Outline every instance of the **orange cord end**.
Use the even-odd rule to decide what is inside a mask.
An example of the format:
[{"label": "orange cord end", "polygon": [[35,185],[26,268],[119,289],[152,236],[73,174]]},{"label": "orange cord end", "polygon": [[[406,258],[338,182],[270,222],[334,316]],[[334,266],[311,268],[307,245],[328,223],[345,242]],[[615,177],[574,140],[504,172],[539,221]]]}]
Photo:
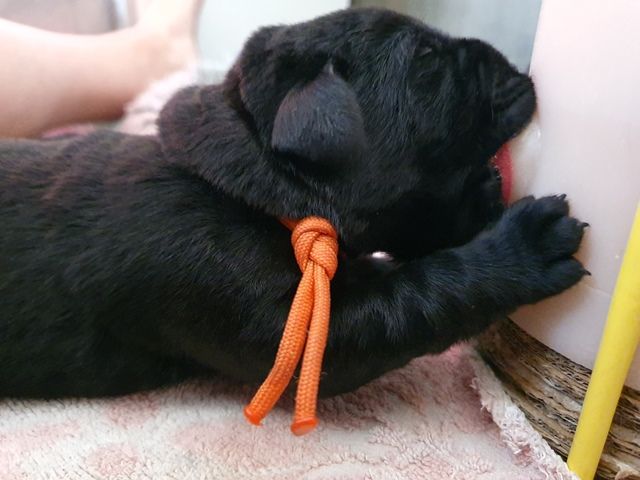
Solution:
[{"label": "orange cord end", "polygon": [[254,412],[252,412],[250,406],[246,406],[244,410],[244,414],[249,423],[256,426],[261,426],[261,419],[262,419],[260,415]]},{"label": "orange cord end", "polygon": [[268,376],[243,412],[250,423],[258,425],[273,407],[289,384],[298,364],[302,358],[296,401],[296,419],[290,428],[295,435],[303,435],[313,430],[318,422],[315,413],[324,351],[326,347],[330,313],[330,281],[333,277],[337,268],[338,258],[337,232],[327,220],[317,217],[309,217],[300,221],[282,220],[283,224],[292,230],[292,242],[297,263],[303,275],[294,298],[284,329],[274,364]]},{"label": "orange cord end", "polygon": [[291,430],[293,434],[297,436],[301,436],[306,434],[314,430],[318,423],[317,418],[313,417],[309,418],[295,421],[291,426]]}]

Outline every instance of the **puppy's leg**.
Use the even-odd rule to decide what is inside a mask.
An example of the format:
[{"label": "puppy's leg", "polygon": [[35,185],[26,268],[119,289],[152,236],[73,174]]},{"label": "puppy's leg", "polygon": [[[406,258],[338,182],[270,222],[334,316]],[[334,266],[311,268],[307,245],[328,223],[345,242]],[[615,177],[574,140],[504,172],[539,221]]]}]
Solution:
[{"label": "puppy's leg", "polygon": [[399,366],[418,355],[430,352],[439,352],[460,341],[482,332],[493,320],[512,311],[520,305],[534,303],[546,297],[557,294],[578,282],[586,272],[580,263],[572,257],[579,247],[585,224],[568,216],[568,206],[563,197],[548,197],[537,200],[530,198],[523,199],[508,210],[495,225],[464,246],[440,252],[399,266],[376,270],[372,267],[348,266],[340,271],[335,283],[331,335],[325,365],[327,373],[322,382],[323,393],[330,394],[350,390],[392,368]]},{"label": "puppy's leg", "polygon": [[[28,340],[12,337],[15,345],[7,342],[0,344],[0,358],[2,366],[0,370],[0,397],[45,398],[56,398],[74,396],[90,397],[119,395],[174,384],[206,372],[203,368],[184,359],[158,355],[131,344],[125,344],[102,332],[94,337],[72,338],[57,338],[38,331]],[[41,342],[35,340],[40,334]]]}]

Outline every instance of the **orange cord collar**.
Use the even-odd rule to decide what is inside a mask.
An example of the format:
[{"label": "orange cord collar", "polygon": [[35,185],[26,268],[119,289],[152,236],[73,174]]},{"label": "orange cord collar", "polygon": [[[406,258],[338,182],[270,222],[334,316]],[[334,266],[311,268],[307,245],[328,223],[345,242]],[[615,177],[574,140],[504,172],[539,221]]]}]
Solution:
[{"label": "orange cord collar", "polygon": [[302,361],[296,394],[294,420],[290,428],[295,435],[302,435],[314,429],[317,424],[316,412],[317,398],[323,358],[328,336],[330,309],[330,281],[333,277],[337,268],[338,258],[337,232],[328,221],[319,217],[308,217],[299,221],[289,220],[280,221],[292,231],[292,243],[297,262],[302,272],[302,276],[291,307],[273,366],[268,376],[243,412],[250,423],[258,425],[274,406],[288,385],[302,356]]}]

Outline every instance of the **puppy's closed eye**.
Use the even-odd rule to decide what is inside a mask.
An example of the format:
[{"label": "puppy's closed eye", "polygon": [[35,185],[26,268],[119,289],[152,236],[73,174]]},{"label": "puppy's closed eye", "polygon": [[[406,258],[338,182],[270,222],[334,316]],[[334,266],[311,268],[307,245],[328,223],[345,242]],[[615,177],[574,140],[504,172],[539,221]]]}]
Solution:
[{"label": "puppy's closed eye", "polygon": [[418,48],[416,51],[415,56],[419,58],[425,57],[433,53],[434,51],[432,47],[430,46],[425,46]]}]

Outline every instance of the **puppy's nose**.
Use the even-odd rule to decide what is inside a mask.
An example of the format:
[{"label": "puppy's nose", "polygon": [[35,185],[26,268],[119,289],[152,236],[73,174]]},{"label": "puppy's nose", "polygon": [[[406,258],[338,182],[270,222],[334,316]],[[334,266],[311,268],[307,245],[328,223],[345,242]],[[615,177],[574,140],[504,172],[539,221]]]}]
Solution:
[{"label": "puppy's nose", "polygon": [[498,78],[494,86],[492,104],[498,110],[502,110],[507,109],[516,103],[532,103],[535,108],[535,92],[533,84],[531,80],[527,75],[521,74],[510,75],[505,79]]},{"label": "puppy's nose", "polygon": [[494,89],[492,105],[493,119],[496,125],[503,129],[511,135],[515,133],[527,123],[533,115],[536,105],[536,100],[535,91],[531,80],[527,75],[518,74],[508,78]]}]

